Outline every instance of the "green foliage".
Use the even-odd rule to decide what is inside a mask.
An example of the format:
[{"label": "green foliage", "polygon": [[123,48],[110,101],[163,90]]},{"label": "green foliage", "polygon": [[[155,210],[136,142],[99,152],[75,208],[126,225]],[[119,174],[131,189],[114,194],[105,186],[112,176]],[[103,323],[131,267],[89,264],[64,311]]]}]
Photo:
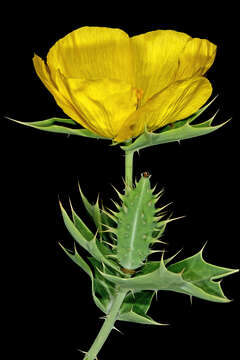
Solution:
[{"label": "green foliage", "polygon": [[114,268],[116,271],[120,271],[120,267],[117,263],[113,261],[108,257],[108,254],[110,251],[112,256],[112,252],[108,247],[108,246],[103,243],[99,241],[99,240],[96,235],[90,240],[86,239],[86,237],[84,237],[83,233],[70,218],[67,213],[63,207],[60,202],[60,206],[64,222],[67,229],[75,241],[82,247],[86,250],[96,259],[101,262],[102,262],[110,267],[110,268]]},{"label": "green foliage", "polygon": [[195,114],[184,120],[181,120],[166,126],[162,128],[157,132],[149,132],[146,128],[144,133],[138,137],[131,144],[120,147],[125,151],[138,151],[144,148],[150,147],[156,145],[192,138],[208,134],[214,131],[219,129],[229,121],[227,121],[218,125],[212,126],[212,123],[214,119],[216,114],[206,121],[195,124],[191,123],[200,116],[208,107],[214,100],[214,98],[211,102],[196,112]]},{"label": "green foliage", "polygon": [[75,120],[69,119],[65,119],[53,117],[53,118],[48,119],[40,121],[30,122],[24,122],[20,121],[7,117],[6,118],[17,123],[30,127],[44,131],[56,133],[60,133],[64,134],[75,135],[92,138],[101,139],[108,139],[106,138],[94,133],[87,129],[80,128],[79,124],[74,121]]},{"label": "green foliage", "polygon": [[[83,204],[92,220],[93,230],[88,228],[84,222],[71,206],[71,218],[60,203],[63,219],[67,229],[77,244],[87,255],[86,260],[79,254],[75,244],[73,252],[61,246],[70,259],[86,272],[91,279],[93,299],[97,307],[107,315],[110,311],[111,307],[118,295],[119,290],[126,291],[126,295],[119,312],[117,320],[133,322],[151,325],[163,325],[153,320],[147,313],[155,293],[160,290],[176,292],[210,301],[223,303],[231,301],[223,293],[219,279],[237,272],[237,269],[230,269],[213,265],[206,262],[202,255],[203,249],[195,255],[180,261],[172,263],[176,255],[165,259],[163,255],[159,261],[149,261],[149,255],[155,250],[151,250],[151,246],[159,242],[169,220],[163,220],[162,208],[157,209],[155,205],[160,196],[155,194],[150,185],[150,178],[143,175],[133,188],[129,189],[124,195],[118,194],[121,200],[121,204],[115,203],[118,210],[117,212],[100,208],[98,199],[95,204],[91,204],[80,189]],[[141,249],[141,258],[137,251]],[[128,229],[128,237],[124,236]],[[147,223],[142,222],[144,212],[144,219]]]},{"label": "green foliage", "polygon": [[[171,266],[167,268],[164,263],[163,258],[159,263],[156,269],[146,274],[138,274],[137,276],[127,279],[118,277],[101,272],[102,275],[108,280],[123,288],[133,290],[131,291],[153,290],[157,291],[162,290],[172,291],[193,296],[206,300],[216,302],[229,302],[230,300],[225,297],[223,293],[219,282],[215,282],[214,280],[237,272],[239,270],[230,269],[219,267],[206,263],[202,258],[202,250],[201,252],[193,256]],[[179,268],[180,272],[176,272]]]}]

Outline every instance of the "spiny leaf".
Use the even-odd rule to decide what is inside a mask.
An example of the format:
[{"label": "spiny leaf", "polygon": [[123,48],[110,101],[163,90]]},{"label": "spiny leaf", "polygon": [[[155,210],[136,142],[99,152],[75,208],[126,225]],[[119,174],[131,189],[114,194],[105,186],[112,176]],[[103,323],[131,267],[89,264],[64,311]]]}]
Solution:
[{"label": "spiny leaf", "polygon": [[113,268],[117,271],[121,273],[120,266],[112,260],[108,259],[104,254],[103,247],[107,252],[111,251],[107,246],[97,240],[96,236],[91,240],[89,241],[79,232],[77,228],[72,221],[63,207],[61,203],[60,202],[60,206],[63,218],[65,225],[69,232],[76,242],[86,250],[94,257],[98,260]]},{"label": "spiny leaf", "polygon": [[133,143],[120,147],[125,151],[138,151],[141,149],[152,146],[191,138],[204,135],[212,132],[219,129],[226,124],[229,120],[225,122],[215,126],[211,125],[214,118],[216,114],[208,120],[204,122],[192,125],[193,120],[195,120],[199,115],[203,113],[210,104],[208,104],[193,115],[185,120],[181,120],[166,126],[158,132],[149,132],[146,128],[144,133],[137,138]]},{"label": "spiny leaf", "polygon": [[151,318],[151,317],[147,315],[147,312],[151,304],[154,294],[154,292],[150,291],[144,291],[136,293],[133,294],[129,293],[124,300],[124,301],[120,309],[118,320],[120,320],[137,323],[152,325],[166,325],[157,322],[152,319]]},{"label": "spiny leaf", "polygon": [[109,274],[115,274],[117,273],[107,268],[104,268],[102,264],[94,258],[92,257],[88,257],[88,259],[91,263],[94,269],[94,287],[95,293],[99,300],[101,302],[104,307],[104,311],[107,315],[109,313],[111,306],[116,295],[116,286],[104,278],[96,269],[99,268],[103,269]]},{"label": "spiny leaf", "polygon": [[[104,237],[103,233],[102,224],[102,217],[101,210],[99,206],[99,198],[97,198],[97,200],[95,204],[93,205],[90,203],[83,193],[80,187],[80,183],[79,185],[79,189],[82,200],[85,207],[85,208],[92,219],[93,220],[98,231],[100,236],[100,238]],[[107,240],[106,238],[105,240]]]},{"label": "spiny leaf", "polygon": [[105,312],[106,309],[105,308],[103,304],[97,297],[95,293],[94,280],[93,274],[89,266],[85,261],[79,254],[77,251],[75,245],[74,248],[74,252],[72,252],[66,249],[63,245],[59,243],[60,246],[71,260],[75,263],[88,274],[91,280],[92,286],[92,293],[93,299],[96,305],[101,311]]},{"label": "spiny leaf", "polygon": [[83,193],[81,189],[80,184],[78,184],[79,186],[79,190],[83,203],[85,207],[85,208],[90,216],[93,220],[98,230],[99,228],[99,224],[101,224],[101,221],[99,213],[99,210],[98,199],[94,205],[91,204]]},{"label": "spiny leaf", "polygon": [[216,266],[208,263],[204,260],[202,254],[204,249],[200,249],[202,250],[195,255],[178,262],[169,266],[168,269],[169,270],[177,273],[182,272],[182,278],[200,288],[206,292],[215,296],[227,299],[224,295],[220,285],[220,282],[212,281],[232,274],[238,271],[237,269],[232,269]]},{"label": "spiny leaf", "polygon": [[72,212],[72,216],[74,224],[78,230],[83,236],[85,239],[89,241],[93,239],[94,238],[94,234],[93,234],[82,220],[76,213],[74,210],[72,205],[70,201],[71,210]]},{"label": "spiny leaf", "polygon": [[139,314],[133,311],[134,310],[129,310],[131,311],[119,315],[118,319],[117,320],[125,321],[129,322],[142,324],[147,325],[168,325],[166,324],[162,324],[153,320],[151,317],[145,314]]},{"label": "spiny leaf", "polygon": [[66,211],[62,205],[60,201],[60,207],[64,222],[65,225],[68,230],[76,242],[86,250],[89,251],[89,242],[82,234],[77,228],[72,221],[68,215]]},{"label": "spiny leaf", "polygon": [[[211,265],[203,261],[195,261],[199,256],[199,254],[188,259],[183,260],[180,265],[173,264],[167,269],[162,258],[160,266],[151,272],[141,275],[126,279],[108,275],[103,273],[104,277],[123,288],[131,289],[135,291],[148,290],[167,290],[186,294],[210,301],[217,302],[229,302],[230,300],[225,297],[219,283],[212,281],[215,279],[235,273],[238,270],[222,268]],[[181,270],[177,273],[172,270],[176,271]],[[199,275],[196,279],[197,273]],[[184,263],[185,269],[183,266]]]},{"label": "spiny leaf", "polygon": [[[79,124],[78,124],[74,121],[71,119],[65,119],[53,117],[53,118],[48,119],[40,121],[30,122],[24,122],[12,119],[13,118],[5,117],[8,119],[15,122],[20,124],[26,126],[45,131],[49,132],[66,134],[75,135],[92,138],[98,139],[102,139],[111,140],[94,133],[87,129],[79,128]],[[75,128],[67,127],[69,126],[58,125],[58,123],[62,123],[60,124],[75,126]]]}]

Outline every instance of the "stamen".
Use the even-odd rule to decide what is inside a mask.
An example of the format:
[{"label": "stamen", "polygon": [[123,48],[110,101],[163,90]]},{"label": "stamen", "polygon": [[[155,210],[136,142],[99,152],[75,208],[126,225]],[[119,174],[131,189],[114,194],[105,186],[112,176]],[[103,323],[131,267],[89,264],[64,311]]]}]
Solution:
[{"label": "stamen", "polygon": [[137,109],[139,108],[141,104],[141,100],[143,96],[143,90],[140,88],[134,88],[135,92],[136,92],[137,100]]}]

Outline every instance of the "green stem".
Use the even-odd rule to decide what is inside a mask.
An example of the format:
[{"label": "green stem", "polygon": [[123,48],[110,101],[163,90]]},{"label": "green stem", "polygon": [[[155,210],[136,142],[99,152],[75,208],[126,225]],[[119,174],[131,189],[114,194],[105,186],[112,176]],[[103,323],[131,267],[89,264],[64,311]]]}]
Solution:
[{"label": "green stem", "polygon": [[125,154],[125,184],[126,190],[130,188],[132,188],[132,184],[133,170],[133,161],[134,151],[126,151]]},{"label": "green stem", "polygon": [[113,328],[119,312],[119,310],[126,295],[128,291],[129,290],[119,290],[113,302],[111,309],[104,322],[95,340],[87,354],[85,355],[84,360],[94,360],[105,342],[108,336]]}]

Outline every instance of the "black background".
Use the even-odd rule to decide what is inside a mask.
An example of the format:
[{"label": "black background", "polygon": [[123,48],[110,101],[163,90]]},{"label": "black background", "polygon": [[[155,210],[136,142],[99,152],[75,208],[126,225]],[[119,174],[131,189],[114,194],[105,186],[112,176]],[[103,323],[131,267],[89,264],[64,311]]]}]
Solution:
[{"label": "black background", "polygon": [[[175,216],[187,215],[185,218],[170,224],[165,235],[170,255],[183,247],[182,256],[189,256],[198,251],[206,242],[205,259],[213,264],[235,268],[239,267],[239,176],[237,171],[239,166],[239,91],[236,85],[239,81],[238,24],[236,9],[231,2],[209,8],[209,3],[160,4],[142,1],[129,3],[118,2],[95,4],[62,2],[50,7],[51,2],[23,5],[4,4],[1,26],[1,167],[2,239],[1,248],[3,317],[5,317],[4,330],[9,358],[16,354],[28,359],[41,355],[56,358],[81,359],[82,355],[76,349],[88,350],[102,323],[101,314],[92,301],[89,278],[66,257],[58,246],[59,241],[68,247],[72,247],[72,240],[64,227],[58,205],[58,196],[68,209],[68,195],[81,215],[84,210],[80,202],[77,186],[78,179],[86,195],[93,203],[99,192],[105,204],[110,205],[110,198],[116,198],[111,183],[121,190],[124,167],[123,151],[116,147],[109,147],[107,142],[42,132],[12,123],[3,117],[7,116],[24,121],[36,121],[56,116],[65,117],[35,73],[31,63],[34,52],[43,57],[55,41],[74,29],[86,25],[118,27],[126,31],[130,36],[158,29],[172,29],[185,32],[194,37],[207,38],[219,46],[216,60],[208,75],[214,89],[213,96],[219,95],[206,116],[210,117],[219,109],[216,124],[232,117],[232,121],[213,134],[177,143],[168,144],[143,150],[135,160],[135,176],[146,170],[152,174],[152,184],[158,183],[158,189],[165,188],[164,202],[174,201],[171,207]],[[238,349],[236,326],[239,322],[239,274],[223,280],[222,286],[227,297],[235,300],[228,304],[211,303],[194,298],[191,306],[188,296],[166,292],[159,293],[158,301],[154,301],[149,314],[157,321],[170,323],[169,327],[154,327],[122,323],[117,326],[125,335],[113,332],[100,353],[100,359],[123,358],[139,358],[188,357],[198,355],[218,357],[224,350],[233,355]]]}]

